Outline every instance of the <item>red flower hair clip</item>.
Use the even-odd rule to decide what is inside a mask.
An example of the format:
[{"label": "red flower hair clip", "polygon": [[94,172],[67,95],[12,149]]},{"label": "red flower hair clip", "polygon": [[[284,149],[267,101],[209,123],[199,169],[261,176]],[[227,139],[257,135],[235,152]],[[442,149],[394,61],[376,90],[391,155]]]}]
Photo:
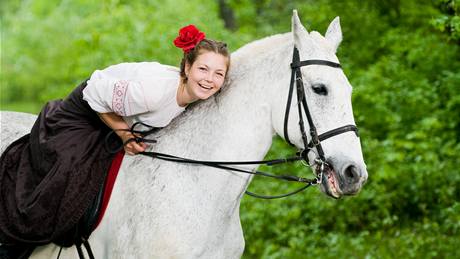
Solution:
[{"label": "red flower hair clip", "polygon": [[180,29],[179,34],[179,35],[174,41],[174,45],[179,48],[183,49],[184,53],[187,53],[195,47],[199,42],[205,38],[205,34],[197,29],[194,25],[191,24]]}]

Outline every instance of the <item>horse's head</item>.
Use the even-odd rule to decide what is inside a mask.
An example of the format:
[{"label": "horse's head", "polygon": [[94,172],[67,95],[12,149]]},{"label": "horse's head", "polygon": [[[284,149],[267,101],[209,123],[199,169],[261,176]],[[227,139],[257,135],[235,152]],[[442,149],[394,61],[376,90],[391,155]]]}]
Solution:
[{"label": "horse's head", "polygon": [[[351,100],[352,87],[338,64],[338,60],[335,53],[342,39],[339,18],[335,18],[328,27],[325,37],[314,31],[309,33],[301,23],[296,11],[294,11],[292,21],[292,33],[295,47],[298,51],[297,62],[295,56],[292,63],[298,63],[293,68],[293,83],[292,99],[289,106],[290,110],[287,121],[284,113],[274,117],[274,124],[276,131],[282,136],[300,149],[305,149],[306,142],[312,146],[305,154],[305,158],[315,169],[319,175],[323,166],[323,175],[321,183],[321,190],[331,196],[336,198],[346,195],[356,194],[366,181],[368,176],[364,162],[359,138],[357,132],[353,115]],[[311,131],[315,127],[318,135],[323,134],[319,145],[312,145],[313,139]],[[303,138],[299,124],[299,109],[302,110],[305,133]],[[303,102],[296,97],[304,94],[306,97],[306,105],[297,106]],[[289,92],[286,88],[284,107],[278,110],[285,110]],[[302,89],[302,85],[304,93],[300,92],[295,88]],[[299,74],[295,73],[296,67]],[[321,160],[327,163],[322,164]]]}]

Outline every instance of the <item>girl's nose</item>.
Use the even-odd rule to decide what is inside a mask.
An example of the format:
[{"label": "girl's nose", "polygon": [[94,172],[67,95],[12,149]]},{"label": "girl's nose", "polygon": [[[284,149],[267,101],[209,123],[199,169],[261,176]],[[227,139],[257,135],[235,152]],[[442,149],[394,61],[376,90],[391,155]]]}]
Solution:
[{"label": "girl's nose", "polygon": [[205,77],[206,81],[211,82],[213,81],[213,78],[212,73],[207,73],[206,78]]}]

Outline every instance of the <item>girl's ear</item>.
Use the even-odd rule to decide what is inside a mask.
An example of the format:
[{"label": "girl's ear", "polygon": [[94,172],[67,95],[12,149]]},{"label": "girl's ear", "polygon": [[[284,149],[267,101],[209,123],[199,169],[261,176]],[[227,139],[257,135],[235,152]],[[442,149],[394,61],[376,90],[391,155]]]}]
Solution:
[{"label": "girl's ear", "polygon": [[185,64],[185,66],[184,71],[186,75],[186,77],[188,77],[191,66],[190,65],[187,61]]}]

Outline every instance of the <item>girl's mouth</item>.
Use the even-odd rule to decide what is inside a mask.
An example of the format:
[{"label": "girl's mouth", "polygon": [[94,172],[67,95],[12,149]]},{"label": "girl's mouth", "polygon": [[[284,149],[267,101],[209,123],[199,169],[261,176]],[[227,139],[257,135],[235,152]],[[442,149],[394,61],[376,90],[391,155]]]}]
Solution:
[{"label": "girl's mouth", "polygon": [[202,88],[207,90],[211,90],[213,88],[210,86],[206,86],[199,83],[197,84]]}]

